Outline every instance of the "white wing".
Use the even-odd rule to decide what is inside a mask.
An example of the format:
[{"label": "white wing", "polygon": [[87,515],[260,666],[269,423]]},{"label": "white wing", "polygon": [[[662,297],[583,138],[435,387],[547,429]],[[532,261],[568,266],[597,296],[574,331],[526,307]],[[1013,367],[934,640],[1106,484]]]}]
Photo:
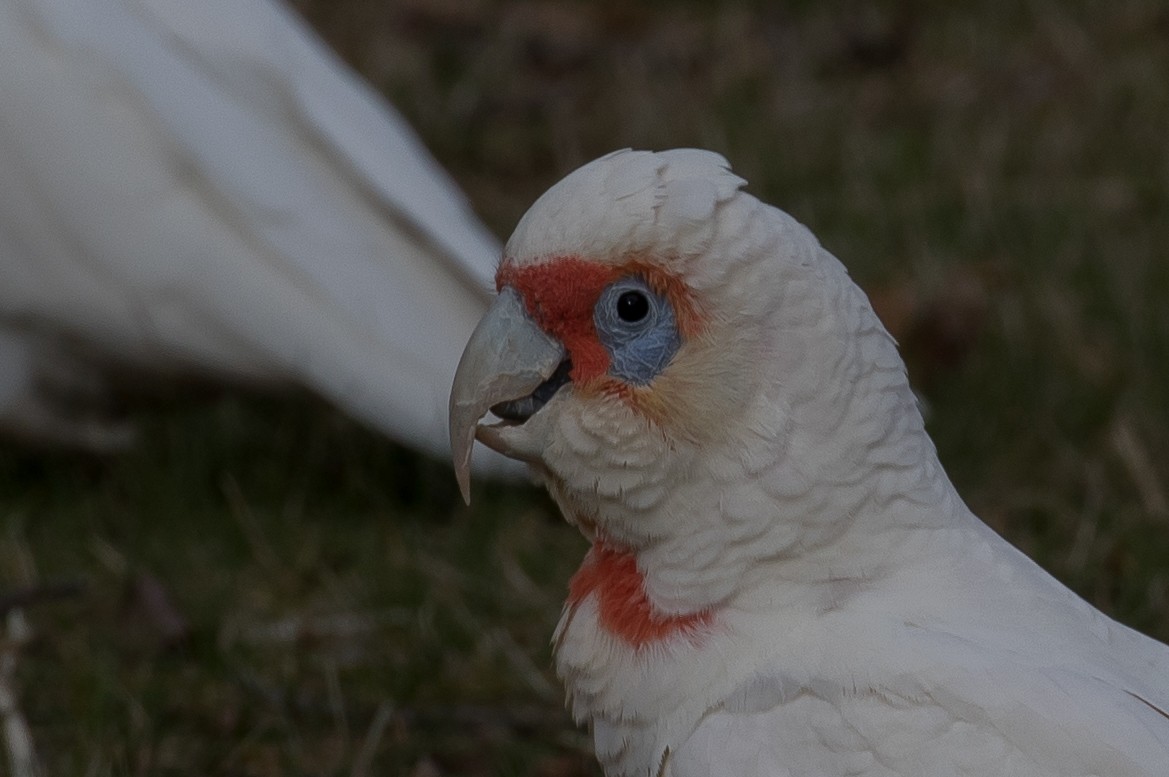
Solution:
[{"label": "white wing", "polygon": [[0,0],[0,358],[7,357],[0,384],[0,424],[33,426],[51,410],[40,388],[74,369],[73,381],[90,379],[80,373],[108,360],[166,375],[196,373],[225,379],[303,384],[389,435],[437,455],[447,455],[445,399],[461,349],[487,302],[499,244],[474,217],[461,194],[400,118],[338,61],[296,16],[273,0]]},{"label": "white wing", "polygon": [[737,777],[820,777],[824,775],[856,775],[860,777],[999,777],[1004,774],[1019,777],[1161,777],[1169,763],[1169,720],[1155,708],[1101,680],[1068,669],[1036,669],[1007,663],[957,666],[952,657],[915,674],[892,677],[887,687],[835,688],[827,685],[800,693],[758,712],[720,710],[711,714],[671,759],[669,777],[721,774]]},{"label": "white wing", "polygon": [[1090,777],[1161,777],[1169,764],[1169,648],[1105,617],[969,515],[948,549],[940,545],[921,569],[908,571],[893,587],[861,595],[841,611],[824,615],[813,652],[782,646],[766,666],[707,714],[694,733],[671,755],[670,777],[715,774],[754,777],[821,775],[968,777]]}]

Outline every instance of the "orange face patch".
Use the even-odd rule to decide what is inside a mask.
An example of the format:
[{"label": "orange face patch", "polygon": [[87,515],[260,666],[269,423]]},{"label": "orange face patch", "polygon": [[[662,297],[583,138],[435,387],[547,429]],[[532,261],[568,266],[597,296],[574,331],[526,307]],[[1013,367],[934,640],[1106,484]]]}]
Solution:
[{"label": "orange face patch", "polygon": [[569,583],[569,606],[576,606],[591,595],[596,595],[601,627],[635,648],[680,635],[693,636],[711,621],[712,614],[708,611],[679,616],[666,615],[657,611],[646,595],[644,577],[638,568],[636,558],[631,552],[616,548],[599,538],[593,545],[580,568]]}]

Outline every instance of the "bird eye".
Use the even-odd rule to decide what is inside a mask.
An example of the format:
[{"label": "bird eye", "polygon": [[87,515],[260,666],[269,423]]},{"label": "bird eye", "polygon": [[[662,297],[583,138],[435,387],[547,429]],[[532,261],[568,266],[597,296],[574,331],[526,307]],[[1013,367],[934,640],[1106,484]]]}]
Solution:
[{"label": "bird eye", "polygon": [[630,275],[613,282],[603,290],[594,307],[594,325],[598,340],[610,357],[609,374],[634,386],[646,386],[668,364],[682,344],[671,303],[665,296],[655,291],[643,277]]},{"label": "bird eye", "polygon": [[618,317],[623,321],[630,323],[635,323],[644,319],[649,311],[649,302],[645,295],[639,291],[626,291],[618,298],[616,307]]}]

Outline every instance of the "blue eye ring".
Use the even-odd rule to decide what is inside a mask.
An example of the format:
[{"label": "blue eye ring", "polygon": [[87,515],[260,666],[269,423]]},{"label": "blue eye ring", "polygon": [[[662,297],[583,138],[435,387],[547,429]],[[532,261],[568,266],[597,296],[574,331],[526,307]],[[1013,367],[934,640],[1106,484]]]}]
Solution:
[{"label": "blue eye ring", "polygon": [[681,339],[672,305],[666,296],[654,290],[644,278],[638,275],[630,275],[614,282],[604,289],[594,308],[594,323],[598,338],[610,357],[609,374],[635,386],[647,386],[667,366],[681,345]]}]

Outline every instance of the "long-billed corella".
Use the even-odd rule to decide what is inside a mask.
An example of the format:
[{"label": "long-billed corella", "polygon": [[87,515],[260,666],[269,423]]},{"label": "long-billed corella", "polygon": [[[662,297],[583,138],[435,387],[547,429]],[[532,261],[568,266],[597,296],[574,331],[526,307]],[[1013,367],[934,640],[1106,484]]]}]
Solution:
[{"label": "long-billed corella", "polygon": [[[826,777],[1164,776],[1169,770],[1169,647],[1106,618],[989,529],[967,509],[938,462],[894,342],[842,265],[790,216],[748,195],[722,158],[704,151],[615,152],[570,174],[533,204],[505,248],[495,304],[480,322],[459,365],[450,400],[451,441],[460,484],[468,494],[468,458],[474,439],[533,466],[564,513],[593,543],[572,585],[555,639],[557,669],[567,686],[572,713],[592,729],[597,756],[609,777]],[[492,409],[500,422],[479,423]]]}]

